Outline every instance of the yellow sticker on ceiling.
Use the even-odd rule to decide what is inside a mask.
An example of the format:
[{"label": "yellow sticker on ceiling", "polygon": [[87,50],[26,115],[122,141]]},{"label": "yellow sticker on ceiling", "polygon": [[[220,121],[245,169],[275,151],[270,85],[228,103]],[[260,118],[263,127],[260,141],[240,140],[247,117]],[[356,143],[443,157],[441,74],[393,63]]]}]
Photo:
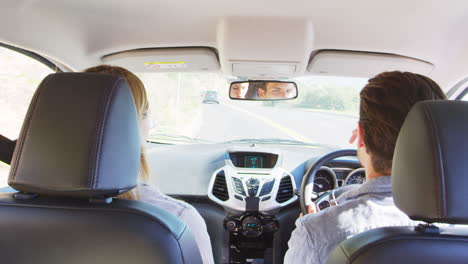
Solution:
[{"label": "yellow sticker on ceiling", "polygon": [[180,69],[188,67],[186,66],[188,65],[184,62],[186,61],[177,61],[175,62],[148,62],[144,63],[146,68],[151,69]]}]

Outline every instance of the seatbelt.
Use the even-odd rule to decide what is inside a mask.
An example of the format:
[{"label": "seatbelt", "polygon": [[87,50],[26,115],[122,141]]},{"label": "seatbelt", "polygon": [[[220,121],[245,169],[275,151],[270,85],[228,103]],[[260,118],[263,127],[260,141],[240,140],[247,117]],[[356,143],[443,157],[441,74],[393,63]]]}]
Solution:
[{"label": "seatbelt", "polygon": [[1,161],[7,164],[11,164],[11,162],[14,150],[16,144],[16,140],[13,141],[1,135],[0,136],[0,161]]}]

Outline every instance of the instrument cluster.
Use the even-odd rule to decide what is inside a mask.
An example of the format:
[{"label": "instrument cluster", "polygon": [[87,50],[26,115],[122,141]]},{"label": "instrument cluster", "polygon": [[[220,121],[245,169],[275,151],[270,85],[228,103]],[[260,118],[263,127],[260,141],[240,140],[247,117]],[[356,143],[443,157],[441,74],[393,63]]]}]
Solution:
[{"label": "instrument cluster", "polygon": [[361,184],[365,182],[366,177],[364,168],[353,169],[345,168],[331,168],[326,166],[322,166],[317,172],[314,178],[314,184],[313,191],[316,193],[322,193],[342,186],[354,184]]}]

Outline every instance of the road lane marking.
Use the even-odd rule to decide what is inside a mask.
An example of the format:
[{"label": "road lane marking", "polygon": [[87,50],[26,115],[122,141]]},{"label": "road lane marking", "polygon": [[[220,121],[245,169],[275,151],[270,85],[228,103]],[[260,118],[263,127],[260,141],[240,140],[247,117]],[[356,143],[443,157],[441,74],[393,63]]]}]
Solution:
[{"label": "road lane marking", "polygon": [[269,119],[236,106],[225,104],[227,106],[237,111],[242,112],[253,117],[262,121],[271,126],[280,130],[284,133],[296,140],[307,143],[312,144],[316,142],[311,139],[300,134],[273,121]]}]

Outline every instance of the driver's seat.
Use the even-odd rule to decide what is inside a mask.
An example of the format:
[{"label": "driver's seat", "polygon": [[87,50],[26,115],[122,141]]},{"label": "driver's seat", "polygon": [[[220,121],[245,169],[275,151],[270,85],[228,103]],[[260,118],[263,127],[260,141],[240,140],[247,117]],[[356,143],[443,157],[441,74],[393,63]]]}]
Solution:
[{"label": "driver's seat", "polygon": [[426,222],[416,227],[391,227],[374,229],[354,236],[342,242],[329,257],[328,263],[377,263],[382,264],[425,263],[468,263],[468,229],[464,226],[453,226],[444,224],[434,225],[429,223],[441,223],[467,225],[468,219],[468,102],[452,101],[425,101],[415,105],[408,115],[399,134],[393,160],[392,183],[395,204],[412,219]]},{"label": "driver's seat", "polygon": [[18,193],[0,193],[0,259],[1,263],[35,264],[83,263],[141,264],[168,263],[202,263],[198,247],[187,225],[171,214],[157,207],[142,202],[111,198],[136,186],[140,159],[140,140],[137,114],[130,88],[124,79],[112,75],[88,73],[58,73],[49,76],[41,83],[30,106],[16,147],[8,182]]}]

